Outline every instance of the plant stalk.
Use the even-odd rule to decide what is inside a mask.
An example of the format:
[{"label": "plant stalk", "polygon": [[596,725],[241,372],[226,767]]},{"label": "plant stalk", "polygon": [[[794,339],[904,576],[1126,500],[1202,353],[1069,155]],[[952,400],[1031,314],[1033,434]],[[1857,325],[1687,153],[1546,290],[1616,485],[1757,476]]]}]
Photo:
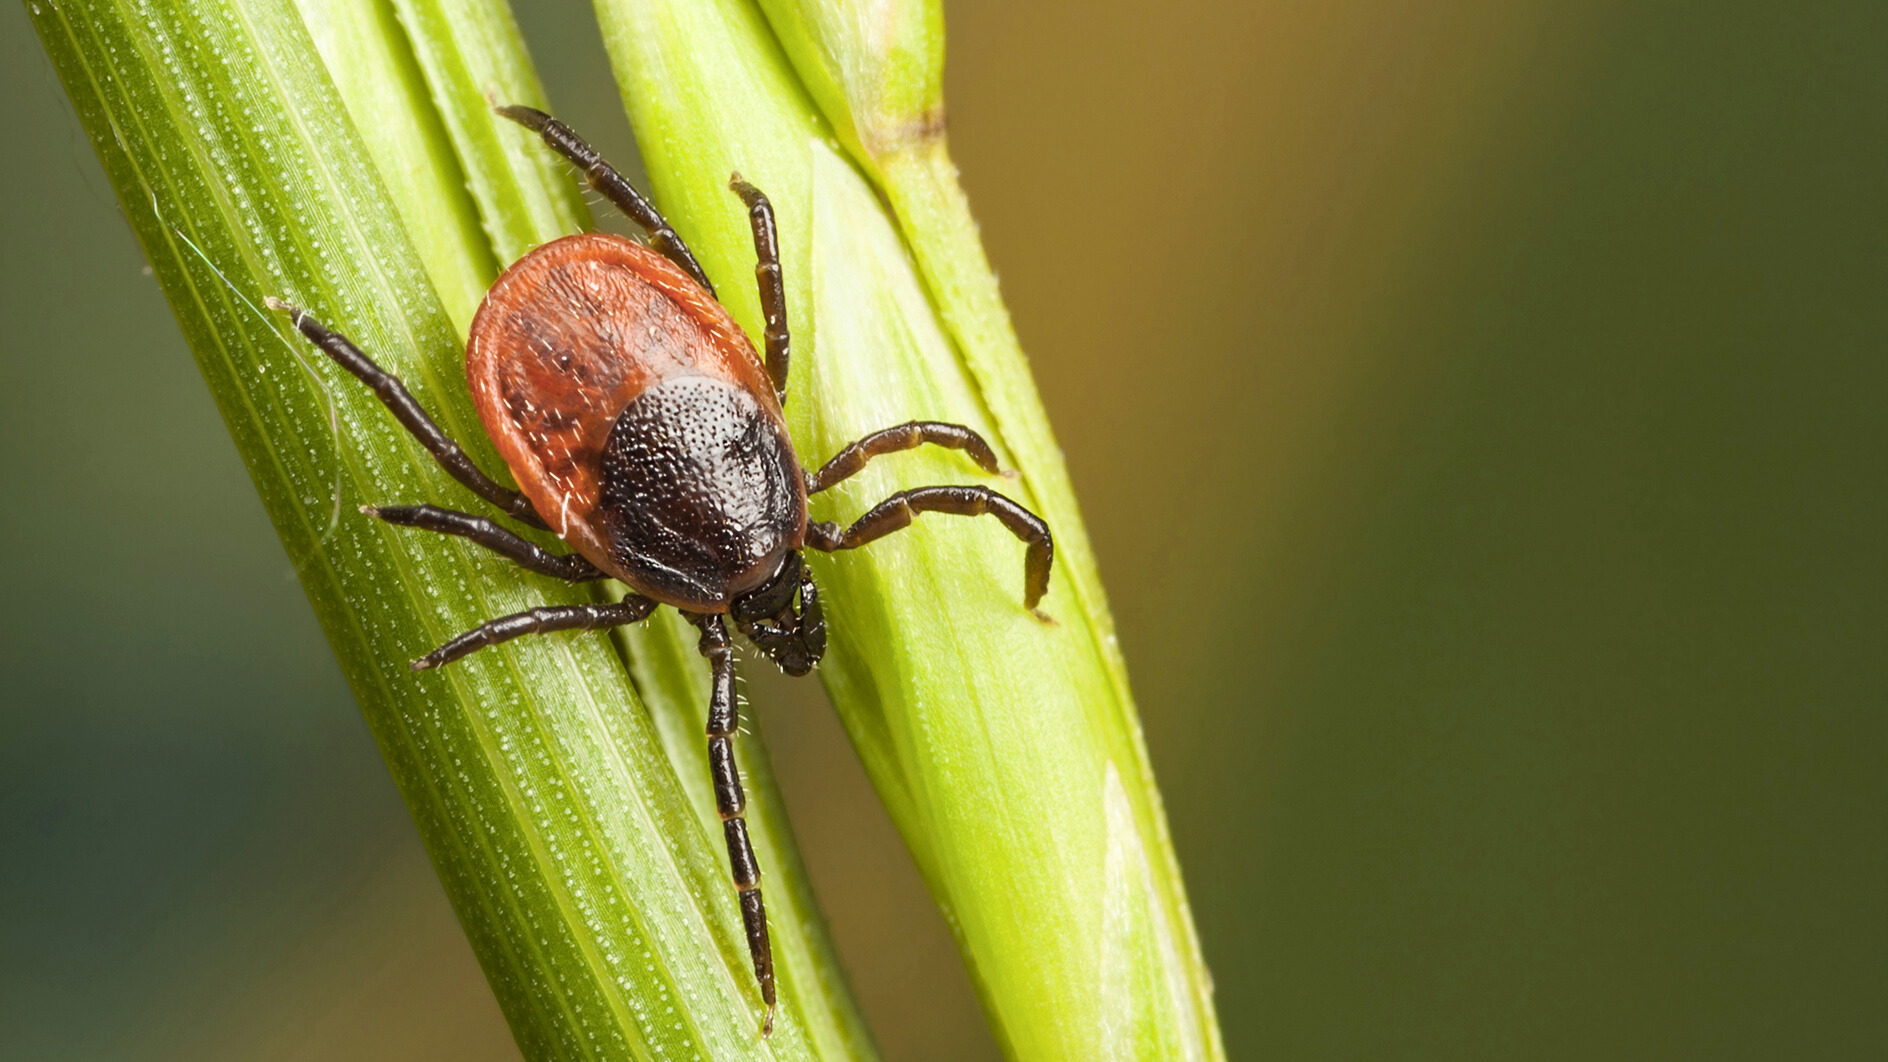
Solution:
[{"label": "plant stalk", "polygon": [[1057,536],[1058,560],[1043,624],[1021,606],[1021,546],[993,521],[932,517],[864,549],[812,561],[826,594],[833,645],[820,674],[868,771],[959,941],[999,1040],[1016,1060],[1223,1057],[1210,991],[1101,586],[1063,464],[983,253],[942,137],[942,19],[935,4],[822,0],[594,0],[654,188],[743,326],[757,335],[760,317],[745,219],[725,184],[736,169],[769,194],[778,213],[795,355],[786,410],[799,452],[812,465],[868,431],[916,418],[962,422],[988,437],[1015,478],[985,477],[956,454],[920,451],[883,459],[814,502],[814,518],[847,521],[898,489],[940,482],[983,483],[1042,513]]},{"label": "plant stalk", "polygon": [[[442,22],[394,19],[373,6],[279,0],[28,0],[30,14],[192,348],[525,1056],[535,1059],[708,1058],[867,1059],[875,1056],[832,961],[756,745],[742,742],[769,879],[784,1008],[772,1040],[758,1037],[759,1006],[724,857],[668,751],[687,714],[699,734],[702,700],[688,698],[689,661],[631,677],[611,640],[584,635],[523,639],[416,676],[407,662],[492,615],[588,599],[588,591],[526,574],[464,542],[389,527],[355,512],[359,505],[422,501],[478,509],[371,397],[260,306],[270,295],[304,306],[402,377],[420,401],[488,470],[500,468],[469,406],[458,325],[495,269],[528,246],[582,224],[581,203],[560,165],[502,124],[480,131],[471,100],[487,70],[508,71],[528,101],[535,88],[514,31],[488,7],[446,8]],[[364,114],[387,124],[370,144],[355,122]],[[658,719],[638,696],[637,683],[665,706]],[[329,69],[322,53],[362,60]]]}]

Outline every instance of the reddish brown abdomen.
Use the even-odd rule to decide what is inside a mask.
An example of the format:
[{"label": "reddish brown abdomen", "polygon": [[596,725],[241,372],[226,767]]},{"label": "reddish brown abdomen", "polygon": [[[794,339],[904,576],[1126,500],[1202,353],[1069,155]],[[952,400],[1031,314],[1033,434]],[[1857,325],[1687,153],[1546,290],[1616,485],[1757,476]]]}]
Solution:
[{"label": "reddish brown abdomen", "polygon": [[[561,238],[522,257],[493,285],[472,324],[467,359],[468,384],[481,419],[521,489],[553,530],[587,558],[643,593],[679,607],[718,612],[733,584],[746,581],[746,572],[727,572],[720,585],[651,582],[648,565],[629,564],[602,511],[605,447],[623,409],[656,385],[700,377],[752,397],[756,414],[781,441],[796,512],[781,512],[783,541],[795,549],[803,538],[805,517],[800,474],[784,431],[775,394],[750,343],[720,305],[668,260],[632,240],[605,234],[585,234]],[[703,533],[726,536],[726,530],[706,526]]]}]

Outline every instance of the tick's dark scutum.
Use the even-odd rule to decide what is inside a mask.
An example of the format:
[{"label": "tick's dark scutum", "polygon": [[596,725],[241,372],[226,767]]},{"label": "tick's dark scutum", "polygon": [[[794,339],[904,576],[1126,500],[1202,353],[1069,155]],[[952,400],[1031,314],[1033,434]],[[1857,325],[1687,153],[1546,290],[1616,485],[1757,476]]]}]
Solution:
[{"label": "tick's dark scutum", "polygon": [[614,561],[643,585],[672,600],[694,600],[706,607],[727,602],[772,576],[787,550],[798,548],[805,502],[797,464],[777,418],[765,415],[753,395],[713,376],[674,376],[640,393],[618,416],[603,450],[600,512]]}]

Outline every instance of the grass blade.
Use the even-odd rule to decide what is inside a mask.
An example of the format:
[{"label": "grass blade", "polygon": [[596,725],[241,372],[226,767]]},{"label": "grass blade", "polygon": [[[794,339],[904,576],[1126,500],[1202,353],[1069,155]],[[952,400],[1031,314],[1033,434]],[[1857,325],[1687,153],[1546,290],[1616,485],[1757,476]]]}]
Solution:
[{"label": "grass blade", "polygon": [[[779,215],[796,356],[786,412],[797,442],[810,464],[871,429],[915,418],[960,421],[987,434],[1017,480],[983,478],[957,455],[919,452],[885,459],[815,502],[816,519],[849,519],[897,489],[937,482],[985,482],[1042,512],[1056,532],[1060,557],[1046,608],[1060,624],[1040,625],[1020,607],[1021,547],[993,522],[928,517],[908,532],[814,565],[828,593],[834,643],[821,674],[873,780],[958,937],[999,1038],[1014,1059],[1221,1058],[1210,992],[1102,592],[1065,472],[930,113],[942,61],[941,17],[910,5],[765,3],[774,25],[751,0],[595,0],[607,43],[656,190],[745,328],[760,322],[746,222],[724,184],[735,169],[769,193]],[[878,100],[867,120],[829,109]],[[835,141],[865,154],[849,159]]]},{"label": "grass blade", "polygon": [[[486,651],[443,671],[412,675],[406,661],[484,618],[537,604],[582,601],[584,592],[523,574],[460,542],[400,532],[354,514],[358,504],[420,500],[472,504],[367,395],[257,307],[270,294],[305,305],[404,377],[424,405],[488,467],[497,467],[465,397],[459,339],[439,289],[463,307],[477,274],[508,258],[494,245],[482,261],[469,234],[503,213],[513,237],[528,241],[570,219],[530,221],[501,195],[438,198],[396,199],[374,167],[393,155],[362,140],[351,117],[368,98],[409,113],[383,117],[419,137],[407,145],[436,190],[467,174],[452,122],[420,108],[411,59],[383,16],[347,22],[336,9],[309,6],[327,47],[362,56],[362,34],[378,34],[392,68],[370,63],[331,78],[298,7],[283,0],[37,0],[30,12],[194,352],[520,1043],[529,1058],[717,1057],[802,1059],[871,1057],[811,916],[779,936],[790,988],[774,1039],[757,1038],[758,1005],[724,864],[611,643],[593,636],[533,639]],[[520,202],[578,201],[561,172],[527,161],[552,175],[541,188],[514,180]],[[422,258],[427,254],[471,253],[459,270]],[[337,81],[367,94],[344,102]]]}]

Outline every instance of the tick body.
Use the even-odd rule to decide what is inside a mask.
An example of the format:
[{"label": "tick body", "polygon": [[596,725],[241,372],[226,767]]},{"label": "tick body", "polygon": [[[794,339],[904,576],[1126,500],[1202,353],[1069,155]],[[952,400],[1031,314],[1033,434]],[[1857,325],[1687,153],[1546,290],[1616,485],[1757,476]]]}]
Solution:
[{"label": "tick body", "polygon": [[807,522],[805,483],[774,390],[753,350],[719,303],[667,258],[627,238],[586,233],[557,240],[522,257],[492,288],[471,327],[467,361],[468,383],[480,416],[527,499],[555,533],[603,571],[659,602],[697,613],[719,613],[774,574],[786,552],[803,548]]},{"label": "tick body", "polygon": [[697,628],[713,677],[706,729],[709,765],[757,983],[765,1008],[762,1034],[771,1032],[777,990],[758,869],[743,817],[745,802],[732,744],[739,725],[729,621],[785,673],[804,676],[825,653],[826,629],[817,589],[801,551],[852,549],[903,528],[922,512],[995,516],[1026,545],[1024,606],[1033,611],[1046,591],[1054,552],[1049,528],[1027,508],[983,486],[938,486],[899,491],[846,527],[808,521],[807,498],[860,471],[872,457],[931,443],[961,450],[987,472],[998,471],[995,453],[977,433],[960,425],[917,420],[873,433],[843,449],[815,473],[804,472],[782,419],[790,347],[774,217],[765,195],[736,177],[730,182],[750,216],[758,261],[756,273],[765,320],[765,361],[721,305],[688,247],[658,211],[565,125],[528,107],[503,107],[498,112],[526,126],[585,173],[585,179],[649,232],[649,245],[606,234],[576,234],[544,245],[515,262],[491,288],[470,329],[467,382],[482,423],[518,485],[516,492],[489,478],[431,419],[398,381],[340,335],[296,307],[271,299],[309,340],[367,385],[456,480],[515,520],[552,531],[575,551],[552,554],[488,518],[424,504],[363,509],[388,523],[465,537],[537,572],[577,583],[615,577],[631,589],[621,602],[540,608],[490,621],[449,641],[413,664],[420,671],[524,634],[605,629],[639,622],[664,603],[679,609]]}]

